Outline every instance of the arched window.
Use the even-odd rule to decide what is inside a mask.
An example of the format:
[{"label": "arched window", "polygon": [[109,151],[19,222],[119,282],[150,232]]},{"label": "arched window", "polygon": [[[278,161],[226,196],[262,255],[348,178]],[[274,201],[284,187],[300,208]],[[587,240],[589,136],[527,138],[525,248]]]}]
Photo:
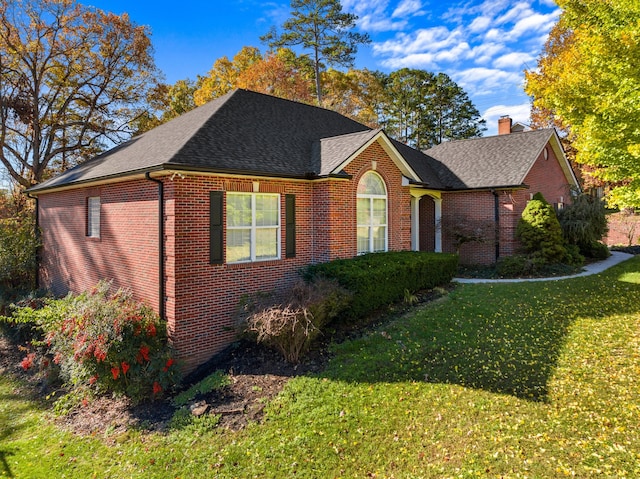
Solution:
[{"label": "arched window", "polygon": [[371,252],[386,251],[388,246],[387,236],[387,192],[383,179],[376,173],[369,171],[363,175],[358,185],[357,194],[357,248],[358,254]]}]

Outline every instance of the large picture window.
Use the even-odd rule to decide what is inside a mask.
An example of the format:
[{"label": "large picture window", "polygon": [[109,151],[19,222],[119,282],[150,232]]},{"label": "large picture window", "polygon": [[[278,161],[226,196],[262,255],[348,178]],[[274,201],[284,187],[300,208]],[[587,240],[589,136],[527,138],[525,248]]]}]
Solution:
[{"label": "large picture window", "polygon": [[367,172],[361,179],[358,185],[357,194],[357,248],[358,254],[371,252],[386,251],[388,246],[387,239],[387,194],[384,182],[380,176],[373,172]]},{"label": "large picture window", "polygon": [[231,263],[271,260],[280,258],[280,194],[242,193],[228,192],[226,202],[226,262]]}]

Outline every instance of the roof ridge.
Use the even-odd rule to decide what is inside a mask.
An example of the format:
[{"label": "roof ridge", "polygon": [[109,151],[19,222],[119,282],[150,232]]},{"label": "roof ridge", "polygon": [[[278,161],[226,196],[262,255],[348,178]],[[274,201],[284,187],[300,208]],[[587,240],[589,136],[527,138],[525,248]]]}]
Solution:
[{"label": "roof ridge", "polygon": [[373,129],[374,128],[369,128],[369,129],[338,135],[327,137],[320,138],[318,141],[322,142],[323,141],[336,139],[340,138],[344,138],[352,136],[362,135],[366,133],[376,134],[382,130],[381,128]]}]

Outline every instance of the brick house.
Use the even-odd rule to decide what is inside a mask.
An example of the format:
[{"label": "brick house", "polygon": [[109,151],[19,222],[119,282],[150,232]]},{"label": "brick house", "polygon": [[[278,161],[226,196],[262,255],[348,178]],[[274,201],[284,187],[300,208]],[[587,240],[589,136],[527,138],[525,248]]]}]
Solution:
[{"label": "brick house", "polygon": [[57,294],[87,289],[101,279],[113,279],[114,286],[130,288],[136,298],[148,302],[167,322],[170,337],[188,372],[233,341],[232,316],[242,294],[286,287],[296,280],[298,270],[307,264],[348,257],[369,251],[410,250],[452,251],[454,245],[440,226],[442,217],[459,215],[491,220],[500,232],[499,242],[463,245],[460,257],[469,262],[494,262],[497,254],[509,254],[514,251],[513,226],[531,192],[542,191],[550,201],[568,201],[567,184],[576,184],[554,130],[517,133],[442,145],[422,153],[389,138],[382,130],[372,129],[331,111],[244,90],[236,90],[28,190],[36,199],[42,242],[39,283]]}]

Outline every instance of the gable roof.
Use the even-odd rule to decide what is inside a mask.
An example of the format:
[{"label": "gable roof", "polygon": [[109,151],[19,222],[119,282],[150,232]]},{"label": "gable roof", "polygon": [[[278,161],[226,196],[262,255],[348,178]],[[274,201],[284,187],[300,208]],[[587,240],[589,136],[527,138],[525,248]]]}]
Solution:
[{"label": "gable roof", "polygon": [[525,178],[535,162],[547,144],[551,144],[565,174],[568,184],[578,184],[560,145],[555,129],[542,129],[480,138],[444,142],[423,152],[432,160],[427,160],[446,189],[462,190],[466,189],[512,187],[523,186]]}]

